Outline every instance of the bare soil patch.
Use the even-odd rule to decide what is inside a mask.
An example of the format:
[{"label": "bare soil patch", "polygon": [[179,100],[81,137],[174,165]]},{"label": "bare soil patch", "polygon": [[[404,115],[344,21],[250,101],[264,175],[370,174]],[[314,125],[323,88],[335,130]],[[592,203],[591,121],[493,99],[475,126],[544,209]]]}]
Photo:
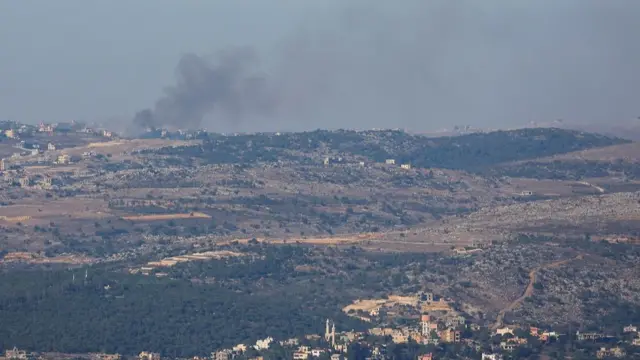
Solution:
[{"label": "bare soil patch", "polygon": [[207,214],[200,212],[194,212],[190,213],[163,214],[142,215],[124,216],[122,218],[123,220],[138,221],[155,221],[170,220],[181,219],[204,218],[211,218],[211,216]]},{"label": "bare soil patch", "polygon": [[72,264],[77,265],[88,264],[96,262],[96,259],[84,256],[76,255],[62,255],[54,257],[46,257],[36,253],[28,252],[13,252],[5,255],[0,261],[0,263],[13,263],[17,262],[33,264]]}]

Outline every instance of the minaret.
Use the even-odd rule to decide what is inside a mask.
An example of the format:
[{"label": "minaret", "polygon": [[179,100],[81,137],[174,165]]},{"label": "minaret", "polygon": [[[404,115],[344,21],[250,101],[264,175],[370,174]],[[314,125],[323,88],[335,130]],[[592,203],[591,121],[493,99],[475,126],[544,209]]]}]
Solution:
[{"label": "minaret", "polygon": [[329,319],[326,319],[325,332],[324,336],[325,340],[325,341],[329,341],[330,334]]},{"label": "minaret", "polygon": [[332,323],[331,339],[331,343],[332,347],[335,347],[335,322]]}]

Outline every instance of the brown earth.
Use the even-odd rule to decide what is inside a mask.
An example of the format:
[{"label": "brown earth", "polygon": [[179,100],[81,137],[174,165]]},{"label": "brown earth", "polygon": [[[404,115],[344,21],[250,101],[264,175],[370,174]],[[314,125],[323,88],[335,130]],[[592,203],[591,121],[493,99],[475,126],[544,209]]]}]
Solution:
[{"label": "brown earth", "polygon": [[493,330],[500,328],[503,324],[504,317],[506,313],[512,311],[519,306],[524,300],[532,295],[534,291],[534,286],[536,279],[537,272],[543,269],[555,268],[563,265],[575,260],[583,259],[583,254],[579,254],[574,258],[556,261],[554,262],[542,265],[533,269],[529,273],[529,282],[523,294],[512,302],[506,307],[499,311],[497,318],[495,322],[492,327]]},{"label": "brown earth", "polygon": [[200,212],[194,212],[190,213],[184,213],[164,214],[142,215],[124,216],[121,218],[125,220],[136,221],[150,221],[169,220],[180,219],[203,218],[211,218],[211,216],[207,214]]}]

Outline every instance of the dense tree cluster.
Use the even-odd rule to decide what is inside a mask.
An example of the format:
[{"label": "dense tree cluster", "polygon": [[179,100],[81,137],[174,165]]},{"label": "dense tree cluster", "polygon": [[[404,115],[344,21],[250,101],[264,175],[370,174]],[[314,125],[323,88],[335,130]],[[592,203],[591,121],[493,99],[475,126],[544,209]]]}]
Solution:
[{"label": "dense tree cluster", "polygon": [[[0,274],[0,350],[16,346],[32,350],[74,353],[102,351],[134,354],[142,350],[158,351],[167,356],[205,355],[216,349],[254,341],[267,336],[284,339],[323,331],[324,319],[333,318],[338,325],[338,330],[365,329],[365,324],[341,312],[341,308],[356,299],[380,298],[393,293],[414,293],[437,286],[454,299],[464,299],[467,293],[477,294],[482,278],[489,276],[485,271],[480,276],[475,266],[504,267],[499,271],[513,281],[516,291],[525,287],[528,269],[522,267],[570,256],[578,251],[628,264],[637,262],[640,254],[637,246],[592,241],[586,238],[562,240],[523,234],[510,244],[499,245],[474,257],[449,257],[435,254],[366,252],[356,247],[336,248],[332,247],[318,248],[293,244],[276,246],[250,241],[248,245],[232,244],[224,248],[245,254],[225,259],[184,263],[162,270],[170,273],[168,277],[133,275],[117,270],[118,266],[109,265],[72,269],[4,269]],[[593,293],[592,289],[578,294],[585,317],[580,325],[598,324],[602,330],[614,333],[629,322],[640,322],[638,306],[612,293]],[[472,356],[475,350],[457,345],[426,348],[413,343],[395,346],[388,343],[387,352],[397,359],[415,358],[416,354],[432,351],[440,358],[454,358],[462,354]],[[597,267],[589,267],[588,263],[576,261],[554,270],[560,281],[580,282],[586,286],[599,278]],[[534,296],[523,307],[528,308],[545,299],[552,299],[556,275],[549,270],[540,275],[536,283]],[[563,338],[561,346],[545,345],[544,352],[593,353],[579,344]],[[534,341],[517,349],[518,356],[525,358],[541,353],[542,347]],[[350,358],[365,358],[372,349],[365,343],[356,343],[349,349]],[[484,346],[500,340],[479,332],[472,335]],[[276,347],[267,359],[290,355],[286,350]],[[549,250],[548,241],[559,241],[560,246]],[[561,333],[571,333],[571,329],[559,327]],[[530,322],[545,327],[544,320]]]},{"label": "dense tree cluster", "polygon": [[[358,297],[373,296],[400,289],[393,281],[397,267],[412,259],[399,255],[369,257],[357,249],[335,250],[320,250],[293,245],[277,246],[250,245],[239,249],[255,256],[183,264],[172,269],[170,278],[126,274],[98,267],[88,269],[88,278],[84,280],[84,269],[32,270],[13,270],[0,273],[0,349],[16,346],[33,350],[78,353],[100,351],[133,354],[146,349],[177,356],[204,355],[220,347],[227,347],[269,336],[280,339],[323,331],[324,319],[333,317],[342,329],[363,329],[363,323],[345,315],[340,309]],[[337,261],[360,254],[362,259]]]}]

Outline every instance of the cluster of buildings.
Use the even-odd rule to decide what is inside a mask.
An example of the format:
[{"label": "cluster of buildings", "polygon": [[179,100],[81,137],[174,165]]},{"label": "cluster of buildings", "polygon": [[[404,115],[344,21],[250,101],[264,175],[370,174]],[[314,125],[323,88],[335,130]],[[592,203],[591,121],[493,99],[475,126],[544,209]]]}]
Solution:
[{"label": "cluster of buildings", "polygon": [[[0,135],[19,141],[10,145],[18,150],[9,157],[0,159],[0,172],[5,184],[29,188],[51,189],[54,182],[53,177],[49,174],[28,173],[25,169],[29,166],[38,165],[67,165],[79,159],[74,159],[69,154],[56,152],[60,147],[51,139],[44,141],[40,138],[33,138],[33,133],[43,132],[52,133],[58,131],[66,132],[71,131],[88,131],[87,128],[78,128],[79,124],[74,123],[48,124],[42,124],[38,127],[27,125],[18,125],[14,123],[4,122],[0,124]],[[82,158],[87,158],[96,156],[95,152],[86,152]],[[108,137],[113,136],[111,132],[105,131],[100,134]],[[20,140],[24,136],[25,140]]]},{"label": "cluster of buildings", "polygon": [[[336,165],[347,164],[347,160],[345,158],[338,156],[333,156],[331,157],[324,157],[323,162],[323,166]],[[412,168],[410,163],[405,163],[400,165],[400,169],[409,170]],[[386,159],[384,165],[396,165],[396,159]],[[362,167],[367,164],[363,161],[358,161],[358,165]]]},{"label": "cluster of buildings", "polygon": [[51,189],[53,186],[53,177],[47,174],[35,175],[29,175],[24,172],[12,171],[7,171],[1,170],[3,177],[2,179],[7,183],[13,184],[21,187],[22,188],[37,188],[45,190]]},{"label": "cluster of buildings", "polygon": [[596,353],[596,357],[599,359],[610,358],[614,357],[615,358],[624,358],[626,355],[626,351],[624,351],[621,347],[617,346],[616,347],[610,348],[603,347],[599,349]]},{"label": "cluster of buildings", "polygon": [[[597,332],[584,332],[576,331],[574,339],[580,342],[594,342],[615,343],[616,345],[612,347],[602,347],[595,352],[595,357],[599,359],[610,358],[623,358],[628,355],[625,350],[619,345],[625,341],[620,341],[615,336]],[[492,360],[500,360],[502,357],[499,352],[508,353],[516,350],[518,346],[525,345],[528,343],[527,338],[515,336],[516,327],[504,327],[495,330],[494,335],[500,335],[504,341],[501,341],[499,347],[492,349],[497,353],[491,354],[483,354],[481,359]],[[536,327],[529,327],[529,337],[537,339],[543,344],[553,340],[557,340],[562,335],[554,331],[543,330]],[[627,341],[627,345],[640,347],[640,334],[636,326],[630,325],[623,328],[624,334],[633,334],[633,340]]]},{"label": "cluster of buildings", "polygon": [[631,334],[635,337],[632,341],[632,345],[636,346],[640,346],[640,333],[637,326],[629,325],[623,328],[623,332],[626,334]]},{"label": "cluster of buildings", "polygon": [[172,130],[159,128],[160,129],[152,128],[147,128],[144,133],[139,136],[142,138],[148,139],[159,138],[177,140],[190,140],[200,138],[208,133],[203,129],[193,130],[188,130],[180,129],[173,131]]},{"label": "cluster of buildings", "polygon": [[[394,159],[386,159],[385,162],[386,165],[396,165],[396,160]],[[401,164],[400,167],[401,169],[410,170],[411,168],[411,164],[405,163],[403,164]]]},{"label": "cluster of buildings", "polygon": [[81,122],[71,121],[72,122],[49,123],[41,122],[38,126],[23,124],[9,121],[0,122],[0,127],[4,136],[11,139],[19,139],[22,137],[32,137],[39,133],[52,135],[56,133],[61,134],[76,132],[74,133],[82,133],[106,137],[110,138],[114,136],[113,132],[106,129],[94,129]]},{"label": "cluster of buildings", "polygon": [[75,132],[101,136],[108,138],[113,137],[113,132],[106,129],[96,129],[89,127],[85,124],[80,122],[72,121],[70,122],[66,122],[49,124],[45,123],[40,123],[37,131],[41,133],[47,133],[52,134],[56,132],[63,133]]},{"label": "cluster of buildings", "polygon": [[[368,336],[383,337],[389,337],[393,343],[401,344],[413,341],[424,344],[457,343],[461,342],[461,331],[455,326],[461,326],[465,323],[464,318],[458,318],[443,328],[439,328],[439,323],[429,315],[423,315],[418,327],[386,328],[375,327],[365,332],[350,331],[336,332],[336,324],[330,320],[326,320],[324,337],[313,335],[306,335],[305,339],[317,344],[317,346],[304,345],[296,338],[278,342],[280,346],[293,349],[292,360],[307,360],[322,357],[338,360],[345,359],[348,353],[349,345],[355,342],[365,344]],[[252,347],[241,343],[230,349],[222,349],[212,354],[212,360],[230,360],[246,351],[251,347],[256,350],[261,351],[268,350],[274,342],[272,337],[257,341]],[[370,360],[379,360],[386,359],[386,347],[381,345],[371,347]],[[420,355],[419,360],[433,360],[433,353]]]},{"label": "cluster of buildings", "polygon": [[[72,159],[68,154],[56,154],[55,151],[60,149],[54,137],[41,136],[44,134],[52,135],[57,134],[81,133],[108,138],[114,137],[113,132],[105,129],[96,130],[78,122],[60,123],[49,124],[41,123],[37,126],[16,123],[14,122],[5,121],[0,123],[0,137],[18,141],[11,144],[17,151],[8,158],[3,158],[0,167],[0,171],[6,171],[12,168],[18,168],[26,163],[35,163],[39,164],[48,163],[59,164],[63,165],[71,163]],[[83,157],[89,157],[96,154],[87,152]]]},{"label": "cluster of buildings", "polygon": [[[493,336],[501,336],[502,340],[499,345],[490,345],[490,352],[487,352],[487,343],[483,346],[471,338],[461,339],[460,331],[452,327],[440,329],[432,317],[426,314],[421,316],[419,326],[408,334],[403,330],[380,328],[373,328],[366,332],[345,331],[347,332],[336,332],[336,325],[332,320],[326,319],[324,337],[314,334],[304,336],[303,340],[296,338],[278,341],[270,337],[257,340],[253,345],[239,344],[231,348],[215,351],[208,357],[194,357],[190,360],[231,360],[238,358],[253,360],[264,360],[263,356],[276,345],[283,347],[293,360],[307,360],[321,358],[336,360],[343,360],[347,358],[349,345],[356,342],[367,346],[370,350],[368,360],[383,360],[389,358],[386,345],[367,345],[367,336],[388,336],[396,343],[403,343],[411,339],[425,344],[454,343],[463,343],[475,348],[480,359],[485,360],[501,360],[519,346],[526,345],[529,339],[535,338],[544,343],[562,336],[555,332],[533,327],[527,329],[519,328],[521,337],[515,335],[517,327],[505,327],[494,330]],[[5,351],[4,358],[0,356],[0,360],[28,360],[49,358],[45,353],[39,356],[14,348]],[[597,359],[612,358],[626,358],[627,352],[618,345],[611,347],[602,347],[593,354]],[[94,353],[81,357],[91,360],[120,360],[124,358],[119,354],[112,354]],[[605,334],[593,333],[584,333],[577,331],[574,338],[579,341],[595,341],[605,338]],[[630,325],[624,328],[624,333],[636,335],[630,345],[640,347],[640,334],[635,326]],[[140,360],[162,360],[159,353],[143,351],[135,359]],[[432,353],[418,355],[417,360],[436,360],[439,355]],[[467,328],[476,331],[480,330],[479,326],[468,323]],[[528,336],[523,338],[522,329]],[[253,356],[248,358],[249,350]]]},{"label": "cluster of buildings", "polygon": [[393,342],[399,344],[406,343],[412,340],[422,344],[457,343],[461,341],[461,332],[459,328],[465,325],[466,320],[462,316],[450,317],[443,323],[437,321],[429,315],[425,314],[421,316],[421,320],[418,327],[411,327],[407,326],[399,328],[381,328],[377,327],[369,330],[370,335],[386,337],[389,336]]}]

